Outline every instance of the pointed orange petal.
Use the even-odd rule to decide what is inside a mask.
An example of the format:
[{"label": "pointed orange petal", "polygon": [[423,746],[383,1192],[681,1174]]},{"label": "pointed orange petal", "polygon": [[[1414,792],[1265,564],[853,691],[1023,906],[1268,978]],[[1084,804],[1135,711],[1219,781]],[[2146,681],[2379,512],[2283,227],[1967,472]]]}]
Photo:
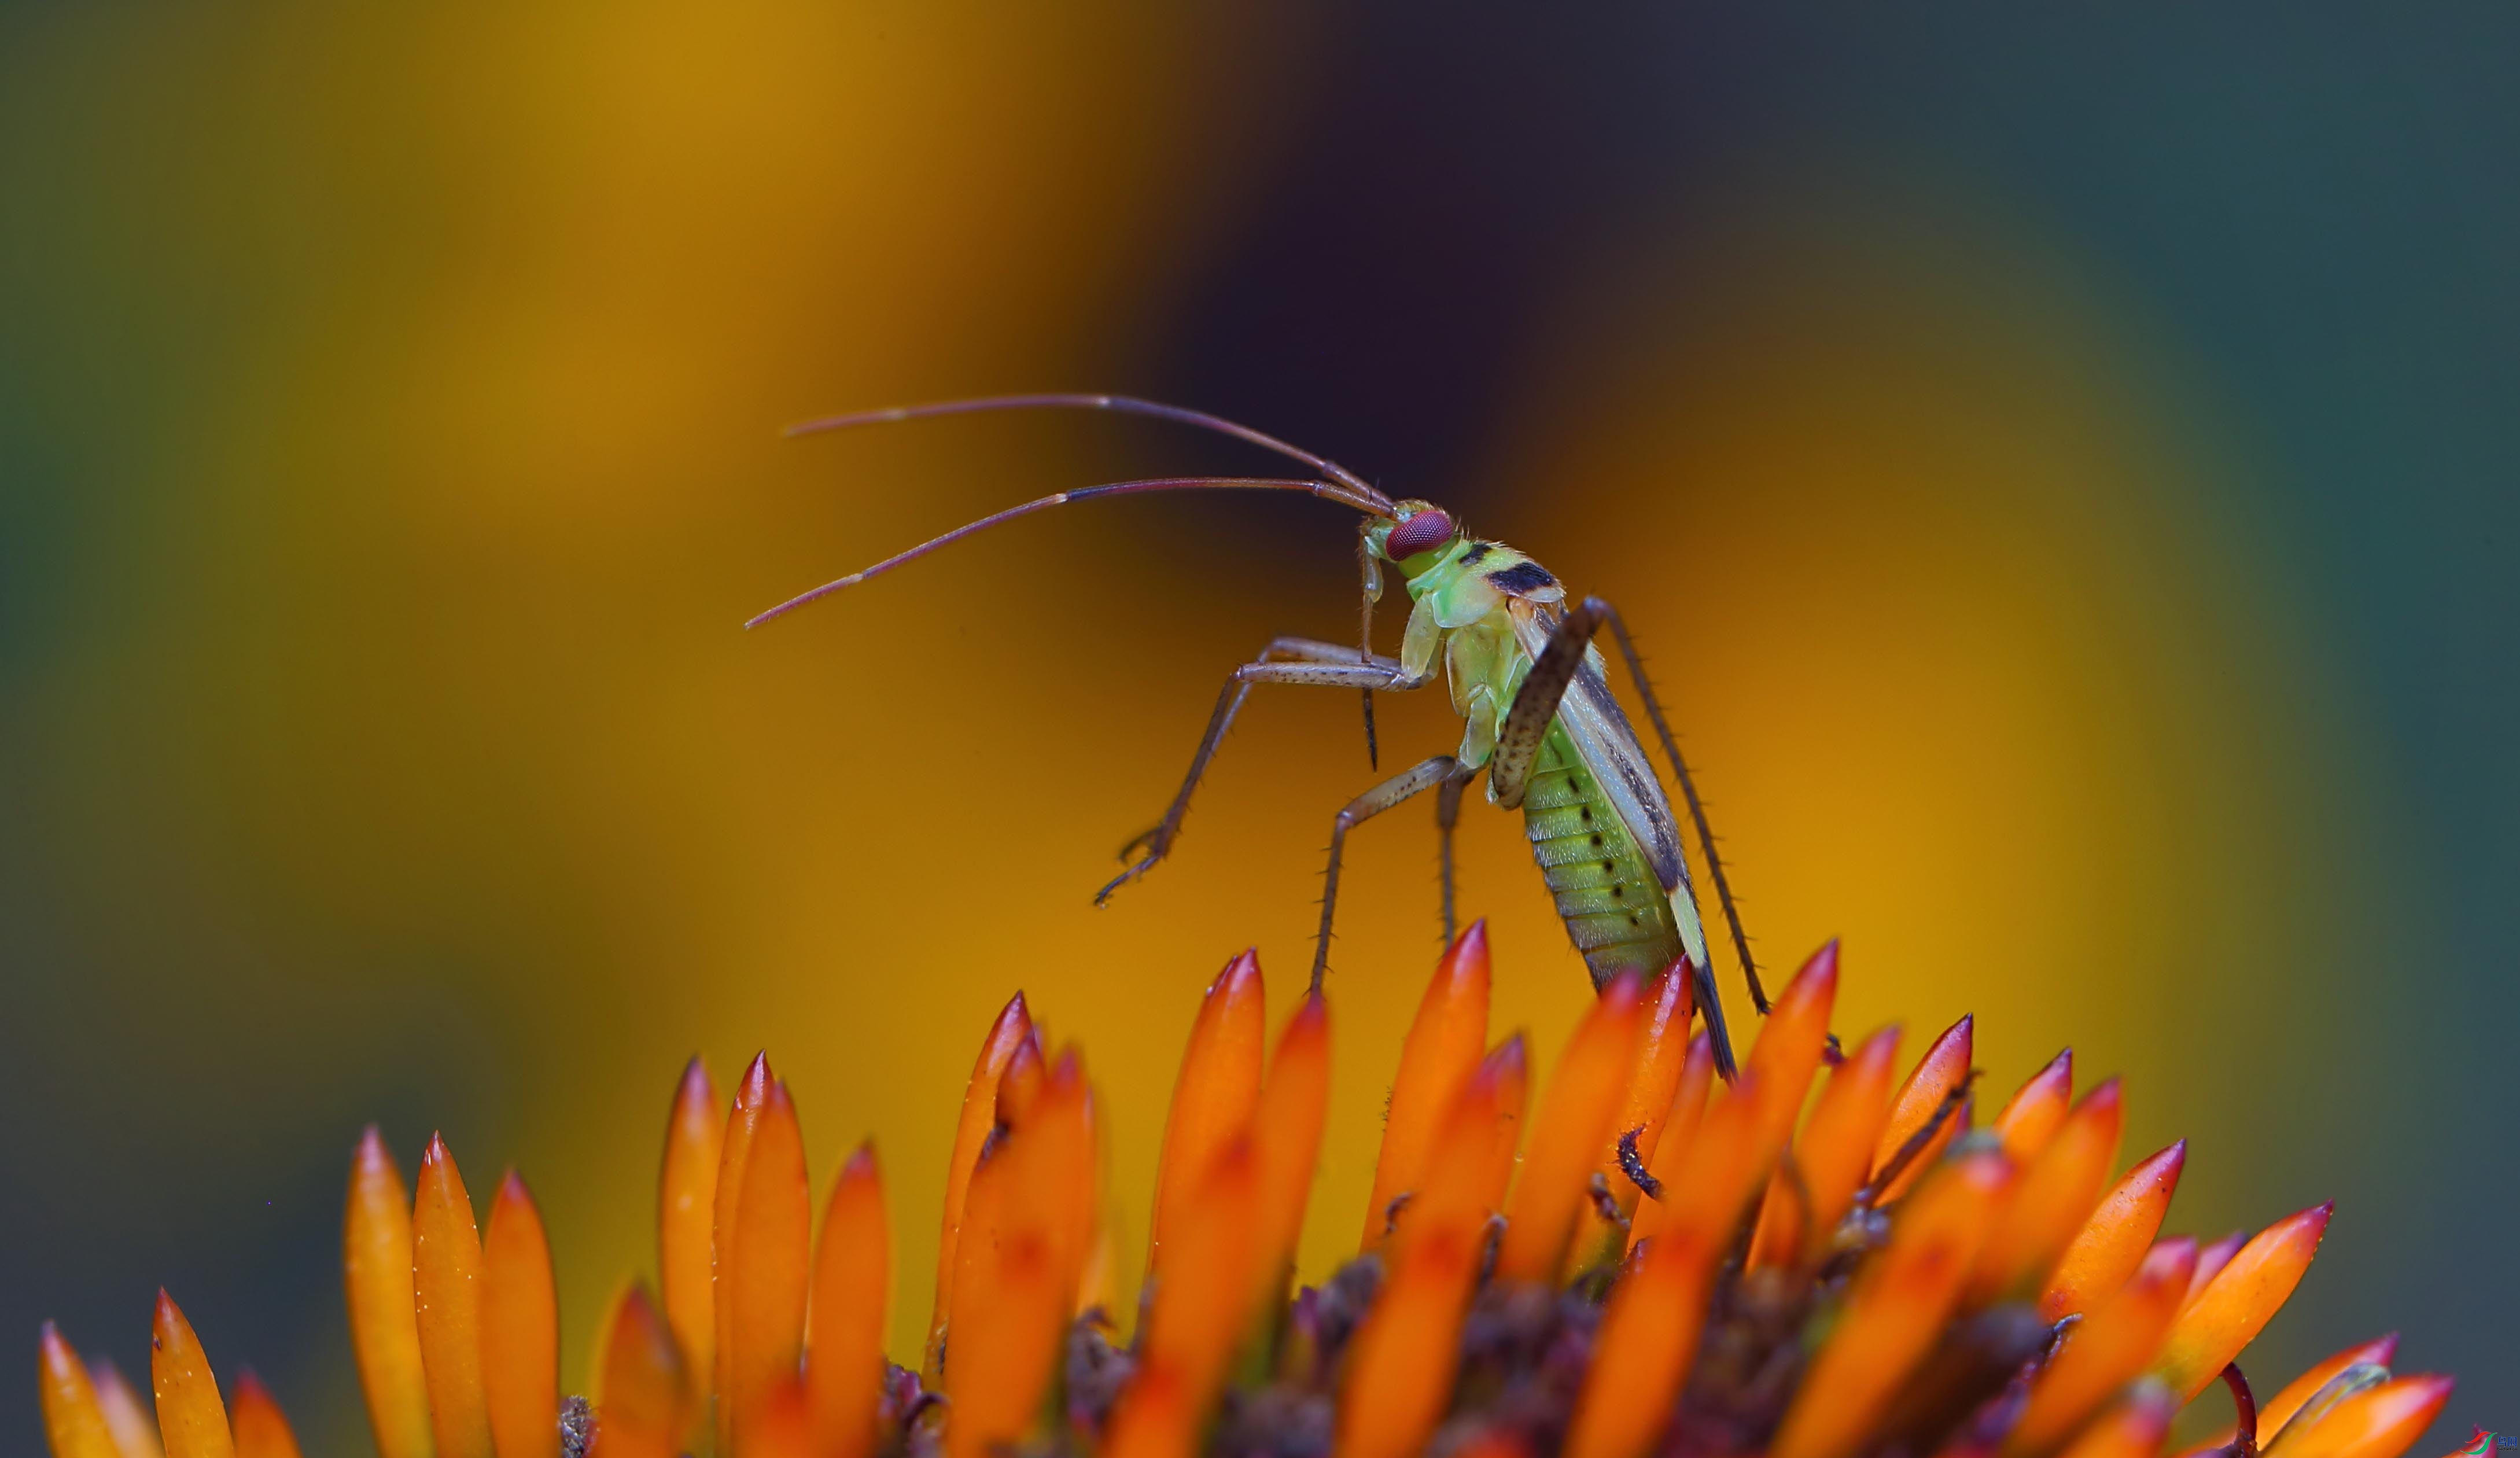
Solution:
[{"label": "pointed orange petal", "polygon": [[1781,1163],[1772,1170],[1761,1199],[1744,1263],[1752,1269],[1793,1264],[1800,1257],[1808,1227],[1814,1225],[1803,1184]]},{"label": "pointed orange petal", "polygon": [[2397,1458],[2430,1426],[2452,1393],[2454,1379],[2436,1375],[2413,1375],[2399,1378],[2346,1399],[2305,1433],[2287,1436],[2282,1449],[2287,1458]]},{"label": "pointed orange petal", "polygon": [[483,1384],[480,1311],[482,1255],[469,1195],[444,1139],[433,1135],[420,1165],[414,1207],[414,1272],[419,1339],[438,1458],[489,1458],[492,1452]]},{"label": "pointed orange petal", "polygon": [[[948,1458],[970,1458],[1023,1437],[1036,1423],[1057,1366],[1082,1265],[1087,1232],[1076,1225],[1077,1188],[1094,1180],[1089,1094],[1078,1060],[1064,1055],[1049,1073],[1031,1075],[1036,1088],[1001,1105],[1007,1132],[992,1144],[970,1181],[943,1367],[943,1390],[953,1408],[945,1438]],[[1028,1060],[1019,1051],[1002,1081],[1012,1088]]]},{"label": "pointed orange petal", "polygon": [[[1802,1008],[1792,1060],[1754,1058],[1735,1082],[1708,1104],[1700,1064],[1711,1057],[1706,1038],[1697,1039],[1677,1100],[1693,1100],[1689,1118],[1676,1109],[1657,1149],[1652,1170],[1663,1196],[1641,1201],[1630,1230],[1631,1269],[1615,1287],[1579,1404],[1568,1452],[1588,1458],[1623,1458],[1641,1451],[1662,1428],[1694,1355],[1714,1269],[1752,1196],[1774,1164],[1783,1134],[1762,1077],[1779,1068],[1807,1083],[1811,1072],[1798,1067],[1804,1046],[1818,1058],[1818,1040],[1807,1037],[1810,1010],[1829,986],[1801,978],[1777,1004],[1780,1014],[1794,997]],[[1821,966],[1834,982],[1833,958]]]},{"label": "pointed orange petal", "polygon": [[1788,1225],[1798,1229],[1809,1222],[1810,1212],[1801,1193],[1786,1184],[1778,1162],[1823,1056],[1837,980],[1837,944],[1833,939],[1809,959],[1778,998],[1754,1047],[1742,1079],[1734,1084],[1732,1097],[1756,1096],[1749,1110],[1754,1136],[1746,1156],[1752,1175],[1766,1175],[1775,1192],[1776,1242]]},{"label": "pointed orange petal", "polygon": [[[1713,1079],[1713,1056],[1710,1036],[1702,1032],[1691,1040],[1681,1079],[1653,1149],[1649,1152],[1639,1149],[1650,1176],[1668,1190],[1687,1152],[1696,1136],[1709,1100]],[[1644,1200],[1623,1167],[1617,1185],[1641,1197],[1631,1207],[1632,1219],[1628,1247],[1633,1250],[1666,1219],[1670,1207],[1661,1202]]]},{"label": "pointed orange petal", "polygon": [[118,1451],[100,1405],[87,1369],[52,1321],[45,1321],[39,1330],[39,1377],[41,1404],[52,1458],[118,1458]]},{"label": "pointed orange petal", "polygon": [[998,1249],[1007,1234],[1006,1223],[1012,1216],[1008,1192],[1012,1176],[1011,1154],[1019,1133],[1010,1125],[1004,1137],[987,1146],[968,1184],[963,1224],[966,1238],[957,1243],[958,1267],[952,1283],[955,1304],[943,1328],[950,1333],[954,1319],[984,1320],[995,1293],[982,1288],[994,1279]]},{"label": "pointed orange petal", "polygon": [[[1252,1260],[1260,1163],[1255,1140],[1247,1134],[1229,1142],[1219,1153],[1194,1203],[1182,1208],[1184,1222],[1175,1237],[1179,1259],[1167,1265],[1154,1290],[1142,1347],[1148,1365],[1165,1374],[1175,1390],[1157,1395],[1157,1410],[1130,1419],[1150,1450],[1186,1452],[1192,1449],[1234,1349],[1247,1326],[1256,1290]],[[1134,1391],[1121,1396],[1123,1412],[1133,1405]]]},{"label": "pointed orange petal", "polygon": [[[1490,1120],[1486,1155],[1478,1184],[1488,1211],[1501,1209],[1511,1177],[1528,1104],[1529,1071],[1527,1040],[1519,1031],[1490,1053],[1473,1078],[1488,1077]],[[1429,1170],[1423,1181],[1429,1188],[1439,1182],[1440,1174]]]},{"label": "pointed orange petal", "polygon": [[1255,952],[1247,950],[1231,961],[1207,988],[1192,1029],[1169,1107],[1157,1171],[1155,1202],[1149,1233],[1149,1270],[1160,1270],[1166,1239],[1173,1234],[1226,1141],[1247,1126],[1257,1103],[1264,1065],[1265,989]]},{"label": "pointed orange petal", "polygon": [[1569,1250],[1579,1210],[1589,1203],[1589,1178],[1611,1146],[1616,1120],[1633,1072],[1644,1011],[1641,981],[1632,974],[1616,978],[1593,1002],[1569,1041],[1539,1113],[1520,1179],[1514,1185],[1496,1272],[1504,1280],[1553,1283]]},{"label": "pointed orange petal", "polygon": [[2192,1239],[2181,1238],[2156,1246],[2126,1284],[2064,1337],[2062,1346],[2034,1380],[2027,1405],[2002,1446],[2006,1458],[2024,1458],[2059,1446],[2117,1390],[2139,1374],[2153,1357],[2176,1315],[2194,1266],[2196,1248]]},{"label": "pointed orange petal", "polygon": [[2064,1458],[2153,1458],[2161,1449],[2180,1402],[2158,1384],[2148,1381],[2138,1384],[2121,1402],[2092,1424],[2064,1452]]},{"label": "pointed orange petal", "polygon": [[[2302,1409],[2331,1380],[2352,1365],[2369,1364],[2387,1368],[2394,1360],[2400,1334],[2391,1334],[2345,1348],[2304,1371],[2272,1398],[2259,1402],[2257,1427],[2261,1447],[2273,1440]],[[2228,1447],[2236,1435],[2236,1427],[2228,1425],[2198,1447]]]},{"label": "pointed orange petal", "polygon": [[481,1362],[490,1430],[498,1458],[553,1458],[559,1451],[558,1310],[551,1253],[542,1218],[522,1179],[512,1169],[506,1172],[494,1201],[482,1246]]},{"label": "pointed orange petal", "polygon": [[1439,1231],[1465,1239],[1482,1229],[1501,1203],[1510,1171],[1512,1130],[1517,1126],[1527,1082],[1522,1040],[1518,1033],[1484,1059],[1463,1085],[1457,1089],[1431,1149],[1422,1188],[1405,1193],[1393,1221],[1399,1240],[1393,1259],[1415,1242]]},{"label": "pointed orange petal", "polygon": [[1630,1249],[1633,1253],[1648,1241],[1681,1234],[1694,1250],[1729,1248],[1733,1230],[1770,1170],[1775,1153],[1763,1140],[1763,1102],[1758,1074],[1747,1069],[1714,1100],[1667,1175],[1661,1175],[1663,1197],[1642,1202],[1631,1227]]},{"label": "pointed orange petal", "polygon": [[[1892,1112],[1875,1148],[1869,1177],[1877,1177],[1910,1140],[1928,1125],[1950,1092],[1966,1078],[1973,1054],[1973,1018],[1964,1016],[1934,1040],[1892,1102]],[[1958,1131],[1960,1119],[1949,1118],[1895,1181],[1879,1192],[1874,1204],[1884,1207],[1903,1197],[1937,1161]]]},{"label": "pointed orange petal", "polygon": [[[1025,1437],[1043,1407],[1059,1352],[1069,1308],[1051,1236],[1042,1221],[1015,1219],[957,1273],[956,1303],[962,1316],[949,1327],[943,1388],[952,1410],[945,1434],[946,1458],[980,1458]],[[991,1169],[986,1163],[975,1174],[971,1190],[975,1207]],[[977,1241],[983,1229],[974,1223],[968,1232]]]},{"label": "pointed orange petal", "polygon": [[1016,1165],[1015,1199],[1046,1213],[1057,1286],[1069,1314],[1076,1310],[1076,1293],[1092,1247],[1099,1210],[1098,1138],[1092,1091],[1087,1081],[1080,1053],[1070,1045],[1045,1080],[1035,1122],[1028,1126]]},{"label": "pointed orange petal", "polygon": [[99,1359],[89,1365],[89,1374],[94,1384],[98,1403],[120,1458],[163,1458],[163,1449],[154,1415],[143,1406],[136,1390],[110,1360]]},{"label": "pointed orange petal", "polygon": [[1319,990],[1310,993],[1282,1032],[1254,1121],[1262,1163],[1253,1267],[1268,1300],[1282,1299],[1314,1179],[1326,1117],[1328,1089],[1330,1021],[1327,1000]]},{"label": "pointed orange petal", "polygon": [[1070,1125],[1068,1137],[1074,1141],[1075,1171],[1064,1197],[1067,1225],[1068,1259],[1074,1266],[1070,1312],[1077,1317],[1098,1309],[1106,1313],[1117,1309],[1118,1266],[1116,1225],[1103,1198],[1102,1173],[1110,1166],[1100,1099],[1086,1077],[1081,1053],[1071,1044],[1061,1059],[1066,1068],[1059,1102],[1062,1116]]},{"label": "pointed orange petal", "polygon": [[617,1296],[602,1327],[604,1336],[596,1363],[592,1396],[597,1422],[589,1458],[672,1458],[683,1450],[683,1440],[696,1422],[697,1394],[667,1324],[657,1313],[643,1286],[633,1283]]},{"label": "pointed orange petal", "polygon": [[[232,1430],[237,1458],[301,1458],[300,1448],[283,1411],[262,1382],[248,1369],[239,1373]],[[551,1425],[557,1433],[557,1422]]]},{"label": "pointed orange petal", "polygon": [[1793,1400],[1771,1448],[1772,1458],[1839,1458],[1858,1449],[1894,1394],[1926,1352],[1960,1298],[1962,1282],[1991,1223],[2011,1172],[2000,1155],[1977,1155],[1940,1168],[1894,1220],[1887,1246],[1866,1264],[1826,1344],[1822,1346]]},{"label": "pointed orange petal", "polygon": [[941,1344],[952,1303],[951,1293],[957,1266],[958,1238],[965,1219],[968,1189],[981,1150],[995,1124],[998,1081],[1009,1061],[1035,1037],[1024,996],[1019,990],[1004,1007],[984,1038],[965,1094],[949,1162],[935,1292],[923,1360],[924,1371],[932,1384],[938,1373]]},{"label": "pointed orange petal", "polygon": [[364,1129],[353,1158],[344,1221],[344,1275],[351,1339],[379,1458],[428,1458],[434,1448],[415,1311],[412,1208],[399,1170],[374,1124]]},{"label": "pointed orange petal", "polygon": [[2153,1370],[2183,1399],[2193,1399],[2252,1341],[2292,1293],[2314,1257],[2332,1214],[2332,1203],[2312,1207],[2272,1225],[2248,1242],[2179,1315]]},{"label": "pointed orange petal", "polygon": [[1334,1420],[1334,1458],[1406,1458],[1420,1451],[1449,1403],[1457,1375],[1462,1325],[1476,1275],[1479,1236],[1455,1224],[1421,1221],[1408,1224],[1391,1272],[1353,1342]]},{"label": "pointed orange petal", "polygon": [[2183,1139],[2138,1162],[2112,1188],[2068,1245],[2039,1302],[2042,1316],[2052,1323],[2072,1313],[2092,1310],[2118,1289],[2138,1266],[2160,1227],[2183,1168],[2185,1146]]},{"label": "pointed orange petal", "polygon": [[658,1228],[658,1269],[663,1309],[688,1363],[698,1371],[714,1371],[713,1231],[716,1190],[728,1116],[702,1060],[695,1055],[685,1069],[670,1109],[659,1180]]},{"label": "pointed orange petal", "polygon": [[1969,1286],[1968,1301],[1978,1305],[2001,1299],[2027,1299],[2042,1289],[2068,1247],[2089,1220],[2106,1188],[2122,1133],[2124,1113],[2120,1081],[2113,1077],[2097,1085],[2078,1103],[2057,1132],[2028,1164],[1980,1255]]},{"label": "pointed orange petal", "polygon": [[[1829,1236],[1851,1207],[1853,1199],[1868,1172],[1873,1150],[1889,1115],[1889,1098],[1901,1029],[1894,1025],[1872,1035],[1831,1073],[1793,1151],[1810,1207],[1799,1219],[1788,1219],[1785,1204],[1776,1202],[1772,1187],[1772,1207],[1764,1207],[1748,1262],[1754,1267],[1790,1263],[1819,1253],[1802,1249],[1808,1241],[1824,1250]],[[1770,1208],[1777,1214],[1772,1226]]]},{"label": "pointed orange petal", "polygon": [[1479,1063],[1486,1041],[1490,986],[1490,960],[1484,920],[1473,923],[1446,951],[1423,997],[1405,1043],[1386,1108],[1385,1126],[1359,1249],[1369,1252],[1378,1249],[1388,1228],[1391,1202],[1421,1183],[1441,1124],[1457,1091]]},{"label": "pointed orange petal", "polygon": [[[1613,1139],[1634,1130],[1638,1155],[1649,1164],[1680,1088],[1691,1043],[1689,1031],[1693,1009],[1692,973],[1686,960],[1656,978],[1646,988],[1644,1022],[1640,1034],[1635,1070],[1613,1128]],[[1598,1166],[1622,1212],[1632,1211],[1640,1193],[1619,1165],[1615,1146]]]},{"label": "pointed orange petal", "polygon": [[1651,1241],[1637,1253],[1613,1289],[1599,1328],[1564,1449],[1566,1458],[1635,1458],[1646,1451],[1667,1425],[1702,1334],[1716,1253],[1676,1232]]},{"label": "pointed orange petal", "polygon": [[2248,1241],[2250,1232],[2242,1230],[2233,1232],[2200,1250],[2198,1264],[2186,1298],[2186,1303],[2193,1304],[2216,1277]]},{"label": "pointed orange petal", "polygon": [[862,1458],[874,1449],[885,1364],[882,1348],[890,1276],[890,1241],[879,1171],[872,1143],[861,1147],[842,1169],[830,1196],[817,1253],[807,1347],[807,1376],[815,1447],[821,1458]]},{"label": "pointed orange petal", "polygon": [[1833,939],[1813,954],[1778,997],[1747,1061],[1746,1071],[1756,1072],[1760,1094],[1760,1141],[1781,1150],[1803,1109],[1807,1093],[1823,1056],[1839,977],[1838,943]]},{"label": "pointed orange petal", "polygon": [[226,1413],[208,1359],[189,1323],[162,1288],[158,1297],[152,1335],[152,1373],[158,1426],[167,1458],[235,1458],[235,1448]]},{"label": "pointed orange petal", "polygon": [[2280,1432],[2325,1384],[2349,1367],[2366,1363],[2387,1367],[2393,1362],[2399,1344],[2399,1334],[2393,1333],[2349,1347],[2311,1367],[2259,1408],[2259,1432],[2270,1438]]},{"label": "pointed orange petal", "polygon": [[758,1418],[767,1399],[799,1372],[811,1258],[811,1204],[805,1157],[795,1107],[785,1081],[773,1079],[765,1095],[745,1162],[732,1248],[721,1254],[720,1279],[732,1288],[720,1341],[728,1350],[727,1386],[720,1401],[732,1408],[737,1450],[747,1448],[746,1425]]},{"label": "pointed orange petal", "polygon": [[1991,1125],[2002,1142],[2003,1153],[2019,1166],[2026,1166],[2064,1121],[2070,1105],[2073,1080],[2073,1052],[2068,1047],[2031,1077],[2018,1090]]},{"label": "pointed orange petal", "polygon": [[731,1391],[733,1298],[736,1287],[729,1260],[739,1232],[740,1209],[749,1156],[773,1077],[764,1053],[758,1051],[739,1081],[726,1123],[712,1204],[712,1308],[713,1359],[708,1367],[687,1367],[698,1386],[700,1404],[712,1413],[717,1452],[732,1452],[735,1404],[727,1398]]}]

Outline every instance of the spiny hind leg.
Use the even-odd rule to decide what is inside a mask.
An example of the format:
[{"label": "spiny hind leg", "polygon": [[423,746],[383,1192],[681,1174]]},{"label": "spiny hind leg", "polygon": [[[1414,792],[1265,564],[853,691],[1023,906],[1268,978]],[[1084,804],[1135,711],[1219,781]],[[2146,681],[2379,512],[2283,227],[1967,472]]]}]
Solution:
[{"label": "spiny hind leg", "polygon": [[1410,676],[1396,660],[1376,656],[1360,662],[1355,649],[1309,639],[1282,636],[1270,642],[1258,659],[1236,669],[1224,685],[1186,777],[1159,823],[1134,838],[1119,850],[1126,869],[1097,892],[1095,903],[1102,906],[1116,889],[1144,875],[1169,853],[1187,815],[1191,799],[1253,686],[1264,682],[1403,692],[1422,687],[1431,676]]},{"label": "spiny hind leg", "polygon": [[1621,615],[1603,599],[1586,598],[1584,608],[1605,619],[1657,736],[1673,767],[1691,819],[1756,1011],[1765,1017],[1772,1006],[1762,985],[1748,940],[1706,812],[1642,660]]},{"label": "spiny hind leg", "polygon": [[1311,976],[1311,988],[1319,990],[1325,979],[1346,833],[1353,827],[1424,792],[1457,780],[1459,765],[1454,756],[1437,754],[1365,792],[1342,809],[1334,820],[1327,869],[1316,959]]},{"label": "spiny hind leg", "polygon": [[1435,819],[1438,838],[1440,901],[1444,944],[1450,945],[1457,933],[1455,834],[1463,794],[1480,771],[1478,765],[1459,769],[1438,786]]}]

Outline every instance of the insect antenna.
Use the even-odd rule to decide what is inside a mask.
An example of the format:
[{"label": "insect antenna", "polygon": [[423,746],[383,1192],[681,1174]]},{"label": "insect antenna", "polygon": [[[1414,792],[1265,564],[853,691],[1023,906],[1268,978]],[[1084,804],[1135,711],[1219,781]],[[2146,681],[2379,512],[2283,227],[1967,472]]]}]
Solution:
[{"label": "insect antenna", "polygon": [[1129,396],[1088,393],[1035,393],[982,397],[851,413],[811,420],[787,428],[788,436],[953,415],[1027,409],[1073,409],[1100,410],[1156,418],[1227,435],[1303,463],[1348,488],[1371,505],[1371,515],[1392,516],[1394,503],[1357,474],[1330,460],[1250,427],[1205,412]]},{"label": "insect antenna", "polygon": [[1299,491],[1337,502],[1370,515],[1385,515],[1389,503],[1377,494],[1371,500],[1358,494],[1344,483],[1312,479],[1237,477],[1176,477],[1129,480],[1059,492],[986,516],[850,574],[806,591],[745,620],[745,628],[754,627],[991,527],[1050,508],[1105,496],[1197,489],[1243,489]]}]

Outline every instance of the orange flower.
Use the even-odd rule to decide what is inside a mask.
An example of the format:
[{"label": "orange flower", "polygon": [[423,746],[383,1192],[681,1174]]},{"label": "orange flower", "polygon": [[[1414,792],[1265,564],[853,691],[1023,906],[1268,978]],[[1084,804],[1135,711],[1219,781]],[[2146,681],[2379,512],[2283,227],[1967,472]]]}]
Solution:
[{"label": "orange flower", "polygon": [[[353,1350],[382,1458],[904,1458],[1330,1450],[1341,1458],[1402,1458],[1432,1449],[1488,1458],[1635,1458],[1672,1448],[1822,1458],[1890,1451],[1970,1458],[2158,1458],[2177,1408],[2237,1366],[2310,1265],[2329,1221],[2324,1205],[2201,1251],[2188,1236],[2156,1243],[2186,1153],[2177,1144],[2113,1177],[2123,1106],[2113,1078],[2075,1099],[2070,1054],[2035,1073],[1985,1130],[1970,1130],[1974,1023],[1962,1018],[1896,1083],[1897,1028],[1828,1057],[1842,958],[1824,946],[1782,990],[1732,1084],[1719,1086],[1680,970],[1604,988],[1537,1090],[1520,1033],[1490,1042],[1488,940],[1476,925],[1444,953],[1398,1060],[1361,1253],[1316,1285],[1288,1291],[1328,1104],[1328,1001],[1315,988],[1270,1049],[1257,959],[1237,957],[1200,999],[1163,1133],[1144,1319],[1116,1331],[1104,1306],[1112,1226],[1098,1184],[1104,1129],[1081,1053],[1046,1050],[1019,995],[983,1034],[952,1145],[928,1338],[897,1367],[883,1356],[893,1228],[874,1148],[861,1146],[816,1197],[794,1096],[756,1057],[726,1105],[697,1060],[670,1100],[657,1199],[656,1288],[627,1281],[594,1333],[587,1397],[562,1397],[552,1245],[521,1177],[507,1173],[481,1222],[445,1142],[431,1139],[410,1190],[374,1128],[354,1152],[342,1250]],[[36,1351],[43,1417],[57,1458],[297,1458],[297,1442],[270,1390],[241,1372],[224,1393],[195,1329],[161,1294],[151,1346],[156,1435],[128,1387],[47,1324]],[[2393,1375],[2394,1337],[2339,1352],[2255,1408],[2249,1438],[2289,1458],[2399,1458],[2449,1398],[2448,1378]]]}]

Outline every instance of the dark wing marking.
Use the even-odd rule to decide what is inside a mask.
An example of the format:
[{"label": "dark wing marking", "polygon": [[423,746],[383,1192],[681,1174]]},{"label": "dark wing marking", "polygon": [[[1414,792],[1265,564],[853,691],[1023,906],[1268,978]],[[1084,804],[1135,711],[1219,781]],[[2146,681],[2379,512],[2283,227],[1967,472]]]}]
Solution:
[{"label": "dark wing marking", "polygon": [[1500,591],[1518,598],[1557,585],[1553,576],[1537,563],[1526,561],[1485,575],[1485,581]]}]

